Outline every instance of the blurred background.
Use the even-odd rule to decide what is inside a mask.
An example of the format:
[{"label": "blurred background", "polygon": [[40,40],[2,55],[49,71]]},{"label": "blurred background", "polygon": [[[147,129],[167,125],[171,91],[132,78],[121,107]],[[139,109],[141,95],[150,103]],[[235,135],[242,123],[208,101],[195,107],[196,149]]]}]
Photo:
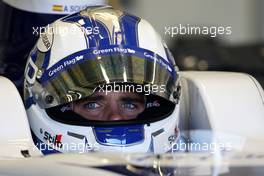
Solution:
[{"label": "blurred background", "polygon": [[[148,20],[155,28],[168,45],[174,56],[177,64],[180,70],[200,70],[231,71],[244,72],[253,75],[264,87],[264,47],[263,43],[264,37],[264,0],[258,0],[183,0],[109,0],[108,4],[127,11]],[[5,3],[0,0],[0,74],[6,76],[16,83],[19,88],[22,84],[24,67],[26,58],[37,37],[32,34],[32,26],[38,25],[43,26],[64,15],[45,15],[37,13],[31,13],[16,9]],[[215,36],[202,34],[185,35],[180,34],[171,35],[165,30],[174,27],[179,27],[179,25],[187,26],[204,27],[208,28],[213,27],[229,27],[231,33],[220,34]]]},{"label": "blurred background", "polygon": [[[161,36],[167,43],[175,58],[180,70],[203,70],[230,71],[244,72],[253,75],[264,87],[264,47],[263,43],[264,37],[264,0],[210,0],[161,0],[128,0],[122,2],[123,8],[146,19],[157,29]],[[176,26],[178,28],[180,24],[187,26],[209,27],[213,26],[220,27],[231,27],[231,34],[218,35],[214,38],[209,35],[175,35],[173,36],[164,34],[166,33],[165,28]]]}]

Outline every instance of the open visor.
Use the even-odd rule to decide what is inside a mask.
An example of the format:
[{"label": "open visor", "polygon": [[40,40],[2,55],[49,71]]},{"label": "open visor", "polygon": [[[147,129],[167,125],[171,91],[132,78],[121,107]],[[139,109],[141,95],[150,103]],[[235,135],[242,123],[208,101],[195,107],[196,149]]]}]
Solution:
[{"label": "open visor", "polygon": [[172,101],[171,97],[176,85],[177,75],[169,58],[165,59],[158,55],[150,51],[141,48],[121,46],[112,46],[107,48],[96,48],[84,50],[67,57],[46,70],[41,77],[42,78],[36,80],[35,83],[29,86],[32,92],[34,100],[43,108],[48,108],[67,103],[87,97],[93,94],[94,91],[107,84],[129,83],[130,84],[141,85],[143,86],[132,89],[134,92],[157,95]]}]

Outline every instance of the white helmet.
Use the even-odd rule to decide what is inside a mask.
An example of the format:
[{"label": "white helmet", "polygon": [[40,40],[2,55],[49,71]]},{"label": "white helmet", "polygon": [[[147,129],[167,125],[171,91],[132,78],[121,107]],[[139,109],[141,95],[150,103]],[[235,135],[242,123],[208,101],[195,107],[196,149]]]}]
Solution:
[{"label": "white helmet", "polygon": [[[91,7],[58,20],[47,27],[29,56],[25,73],[25,85],[24,89],[26,109],[35,143],[44,154],[56,152],[66,152],[111,151],[164,153],[170,150],[178,138],[178,124],[179,108],[177,104],[179,95],[178,84],[178,76],[175,63],[167,47],[161,40],[151,25],[146,21],[140,18],[112,8],[107,6],[104,7]],[[135,120],[107,121],[97,121],[87,120],[74,113],[69,106],[72,102],[89,97],[102,85],[112,85],[116,83],[126,85],[143,86],[145,95],[145,109]]]}]

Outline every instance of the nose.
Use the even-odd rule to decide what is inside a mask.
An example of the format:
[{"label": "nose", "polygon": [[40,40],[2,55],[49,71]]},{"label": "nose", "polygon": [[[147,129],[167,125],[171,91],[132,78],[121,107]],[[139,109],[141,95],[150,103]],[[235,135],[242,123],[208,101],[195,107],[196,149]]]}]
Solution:
[{"label": "nose", "polygon": [[121,114],[120,110],[117,103],[112,103],[111,107],[110,105],[110,110],[108,114],[108,118],[110,121],[114,121],[123,120],[124,118]]},{"label": "nose", "polygon": [[114,121],[123,120],[123,117],[119,114],[111,114],[113,115],[109,115],[111,116],[109,117],[111,121]]}]

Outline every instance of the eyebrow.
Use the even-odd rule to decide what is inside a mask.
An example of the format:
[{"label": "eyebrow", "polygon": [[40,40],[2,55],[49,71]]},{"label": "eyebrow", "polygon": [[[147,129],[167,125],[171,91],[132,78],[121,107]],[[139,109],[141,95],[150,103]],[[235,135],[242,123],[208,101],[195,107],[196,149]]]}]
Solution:
[{"label": "eyebrow", "polygon": [[120,99],[122,100],[120,101],[127,102],[132,102],[143,103],[144,104],[145,103],[144,98],[134,98],[128,97],[124,97]]},{"label": "eyebrow", "polygon": [[84,100],[93,101],[98,101],[106,99],[103,97],[105,96],[100,95],[93,95],[88,97]]}]

